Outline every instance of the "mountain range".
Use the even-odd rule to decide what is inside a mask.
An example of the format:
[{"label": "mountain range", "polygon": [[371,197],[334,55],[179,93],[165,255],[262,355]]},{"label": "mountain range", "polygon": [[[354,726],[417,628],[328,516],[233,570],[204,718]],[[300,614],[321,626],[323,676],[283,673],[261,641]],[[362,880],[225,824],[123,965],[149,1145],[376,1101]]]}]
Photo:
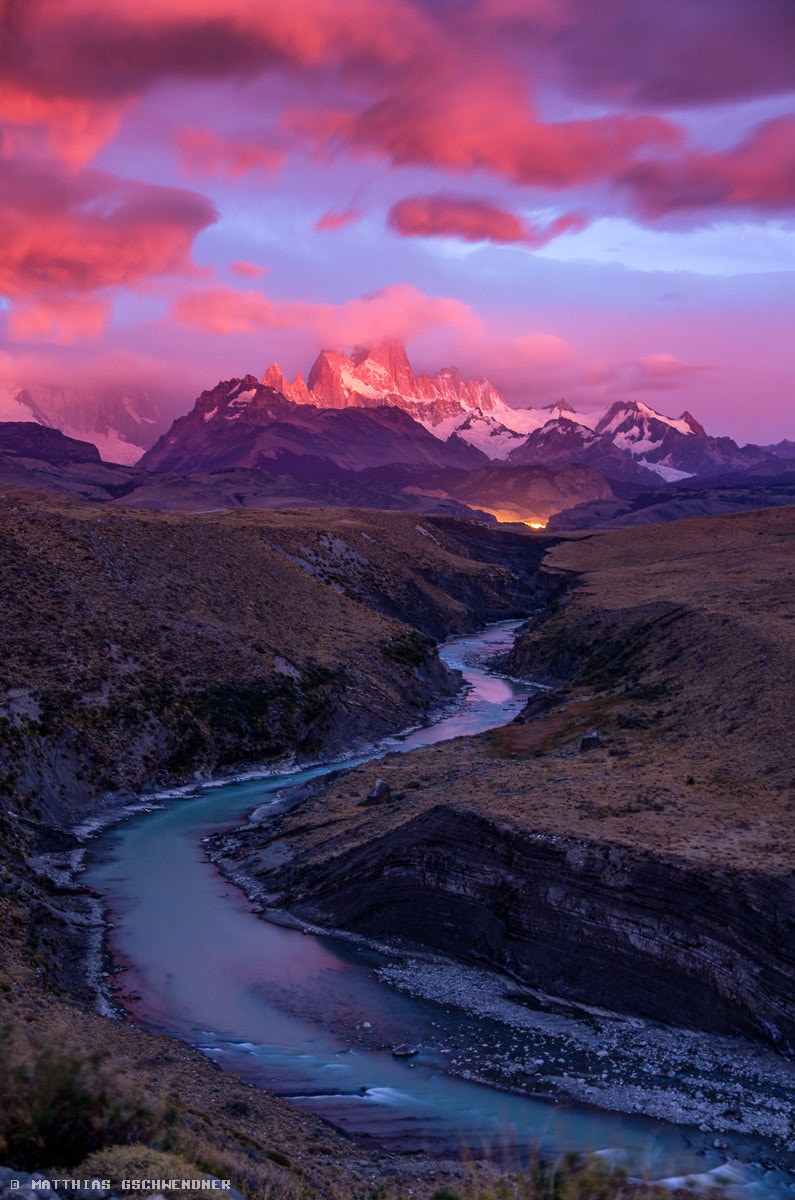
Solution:
[{"label": "mountain range", "polygon": [[105,461],[133,465],[145,450],[152,446],[173,420],[184,408],[190,394],[182,384],[166,377],[159,383],[152,382],[148,385],[116,382],[111,377],[113,373],[109,368],[109,380],[100,381],[87,377],[79,386],[67,384],[58,385],[34,379],[7,379],[0,382],[0,422],[33,423],[57,429],[74,439],[91,441],[96,447]]},{"label": "mountain range", "polygon": [[336,350],[321,350],[305,381],[300,373],[290,383],[277,363],[269,365],[260,383],[253,375],[224,382],[199,397],[191,413],[179,419],[140,461],[148,470],[191,471],[278,463],[314,460],[314,469],[364,470],[385,464],[417,471],[433,467],[477,467],[493,461],[512,466],[589,466],[609,480],[649,487],[708,473],[749,468],[774,456],[795,456],[795,446],[787,442],[778,447],[740,446],[730,438],[710,436],[689,412],[672,419],[635,399],[619,400],[600,412],[580,413],[562,401],[544,408],[514,408],[487,379],[464,379],[455,367],[416,377],[402,345],[391,343],[355,349],[350,357]]},{"label": "mountain range", "polygon": [[[538,408],[513,408],[487,379],[465,379],[454,366],[416,376],[402,345],[390,343],[355,349],[350,356],[328,349],[321,351],[308,374],[288,381],[277,363],[270,364],[261,380],[252,375],[222,381],[207,391],[147,449],[136,466],[114,467],[85,452],[86,441],[59,437],[34,404],[36,422],[0,423],[0,481],[140,506],[182,509],[334,505],[471,513],[542,526],[554,515],[557,527],[639,519],[630,514],[652,508],[662,515],[692,506],[708,512],[715,500],[701,494],[717,487],[739,488],[730,501],[747,508],[746,498],[787,482],[795,460],[795,443],[740,446],[730,438],[711,436],[689,412],[673,419],[636,399],[621,400],[598,412],[579,412],[564,401]],[[660,489],[684,489],[671,509],[657,497]],[[654,506],[643,498],[655,494]]]}]

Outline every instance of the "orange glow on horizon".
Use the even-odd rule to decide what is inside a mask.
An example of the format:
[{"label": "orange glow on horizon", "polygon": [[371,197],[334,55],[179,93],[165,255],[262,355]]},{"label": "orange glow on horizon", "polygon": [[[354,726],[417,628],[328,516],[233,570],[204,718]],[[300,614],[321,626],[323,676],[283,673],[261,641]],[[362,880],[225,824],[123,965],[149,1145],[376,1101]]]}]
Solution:
[{"label": "orange glow on horizon", "polygon": [[471,501],[472,505],[495,517],[499,523],[523,524],[533,529],[542,529],[546,528],[548,518],[533,514],[522,515],[517,511],[502,509],[493,509]]}]

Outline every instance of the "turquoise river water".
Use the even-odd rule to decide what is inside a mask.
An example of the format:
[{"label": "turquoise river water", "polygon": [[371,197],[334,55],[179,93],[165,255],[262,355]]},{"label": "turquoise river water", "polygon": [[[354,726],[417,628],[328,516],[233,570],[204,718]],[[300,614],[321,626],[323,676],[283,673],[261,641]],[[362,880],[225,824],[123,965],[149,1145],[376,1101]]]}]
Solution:
[{"label": "turquoise river water", "polygon": [[[195,1044],[222,1065],[359,1135],[370,1135],[393,1150],[442,1154],[486,1148],[516,1152],[615,1151],[655,1179],[711,1170],[722,1162],[720,1155],[699,1149],[686,1129],[650,1119],[507,1093],[446,1074],[440,1047],[448,1034],[477,1046],[485,1038],[483,1023],[454,1008],[408,998],[381,983],[373,972],[380,956],[331,938],[311,936],[261,920],[243,894],[222,878],[203,853],[203,838],[243,823],[247,814],[289,783],[299,784],[333,769],[330,764],[164,799],[158,809],[130,817],[97,840],[85,878],[105,896],[110,918],[109,951],[123,968],[121,1001],[137,1022]],[[511,646],[515,622],[494,626],[482,633],[451,639],[440,649],[444,660],[463,672],[470,688],[457,711],[403,737],[391,739],[349,764],[506,724],[524,704],[530,687],[488,671],[488,661]],[[395,1059],[388,1049],[367,1048],[370,1036],[374,1045],[419,1044],[423,1052],[412,1060]],[[770,1195],[773,1189],[748,1177],[750,1192]]]}]

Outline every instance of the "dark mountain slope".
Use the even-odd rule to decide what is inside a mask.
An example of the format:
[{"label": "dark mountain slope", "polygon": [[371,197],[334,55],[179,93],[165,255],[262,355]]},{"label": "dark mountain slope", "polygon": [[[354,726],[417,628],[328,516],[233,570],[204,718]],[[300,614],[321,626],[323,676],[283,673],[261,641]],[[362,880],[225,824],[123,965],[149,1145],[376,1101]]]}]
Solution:
[{"label": "dark mountain slope", "polygon": [[43,426],[34,422],[0,422],[0,452],[60,465],[70,463],[97,462],[101,461],[99,452],[94,444],[65,436],[60,430]]},{"label": "dark mountain slope", "polygon": [[273,389],[262,385],[251,375],[243,379],[226,381],[200,396],[191,412],[175,422],[167,434],[141,458],[139,466],[148,470],[184,474],[238,467],[264,468],[316,478],[388,465],[418,469],[433,467],[473,467],[489,461],[480,451],[459,440],[444,444],[402,410],[390,405],[368,408],[321,409],[309,404],[295,404]]}]

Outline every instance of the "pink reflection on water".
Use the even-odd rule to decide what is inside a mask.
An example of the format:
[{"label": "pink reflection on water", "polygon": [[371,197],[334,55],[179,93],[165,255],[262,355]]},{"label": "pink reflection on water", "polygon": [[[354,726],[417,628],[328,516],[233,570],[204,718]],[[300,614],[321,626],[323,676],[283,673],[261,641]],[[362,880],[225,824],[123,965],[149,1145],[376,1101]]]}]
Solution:
[{"label": "pink reflection on water", "polygon": [[486,704],[501,705],[509,703],[514,698],[515,692],[503,679],[496,676],[483,673],[477,682],[481,702]]}]

